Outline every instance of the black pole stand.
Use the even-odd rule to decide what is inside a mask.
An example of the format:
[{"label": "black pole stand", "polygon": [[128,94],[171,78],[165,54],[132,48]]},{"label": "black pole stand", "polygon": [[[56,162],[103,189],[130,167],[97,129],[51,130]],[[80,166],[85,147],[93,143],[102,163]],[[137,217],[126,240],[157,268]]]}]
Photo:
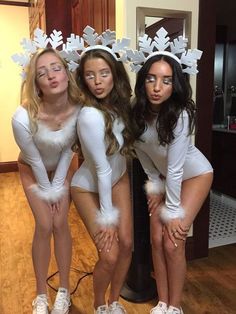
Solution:
[{"label": "black pole stand", "polygon": [[134,244],[131,263],[125,284],[121,292],[121,297],[129,301],[136,303],[148,301],[157,297],[156,286],[155,280],[151,277],[152,265],[150,242],[150,237],[149,218],[145,193],[143,187],[144,183],[147,178],[138,160],[134,159],[131,166],[130,172],[132,188],[133,215],[134,223]]}]

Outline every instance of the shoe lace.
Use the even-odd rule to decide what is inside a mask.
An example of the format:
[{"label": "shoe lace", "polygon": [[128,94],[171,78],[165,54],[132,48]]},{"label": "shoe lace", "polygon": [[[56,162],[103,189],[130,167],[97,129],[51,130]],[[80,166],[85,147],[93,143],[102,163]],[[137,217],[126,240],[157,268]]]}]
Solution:
[{"label": "shoe lace", "polygon": [[118,309],[124,314],[126,314],[127,313],[123,306],[118,302],[114,301],[116,302],[113,302],[111,305],[110,303],[109,310],[112,314],[112,311],[116,311],[114,310]]},{"label": "shoe lace", "polygon": [[69,307],[71,305],[70,298],[67,294],[68,293],[62,292],[59,291],[57,294],[55,302],[53,308],[59,310],[64,310],[64,309]]},{"label": "shoe lace", "polygon": [[48,303],[46,298],[44,297],[37,296],[36,299],[33,300],[32,304],[34,308],[35,309],[36,309],[37,314],[45,314],[45,310],[47,310]]},{"label": "shoe lace", "polygon": [[96,313],[101,314],[107,314],[107,308],[104,304],[104,306],[100,306],[97,310]]}]

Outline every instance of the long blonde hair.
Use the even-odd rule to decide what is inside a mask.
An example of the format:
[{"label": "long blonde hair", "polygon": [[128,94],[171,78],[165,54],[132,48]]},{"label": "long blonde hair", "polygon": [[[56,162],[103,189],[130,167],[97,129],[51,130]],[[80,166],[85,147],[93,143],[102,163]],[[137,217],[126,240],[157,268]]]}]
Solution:
[{"label": "long blonde hair", "polygon": [[65,60],[60,56],[59,52],[52,48],[46,48],[44,49],[39,49],[32,57],[28,66],[26,70],[26,79],[23,83],[21,91],[21,97],[22,103],[28,112],[29,117],[30,121],[30,125],[33,132],[37,132],[37,125],[36,123],[38,115],[40,105],[42,102],[42,95],[37,85],[36,78],[36,65],[38,60],[41,55],[48,53],[52,53],[56,55],[56,56],[64,66],[69,80],[68,89],[68,99],[70,103],[74,104],[78,104],[80,101],[80,93],[73,74],[69,71],[68,66]]}]

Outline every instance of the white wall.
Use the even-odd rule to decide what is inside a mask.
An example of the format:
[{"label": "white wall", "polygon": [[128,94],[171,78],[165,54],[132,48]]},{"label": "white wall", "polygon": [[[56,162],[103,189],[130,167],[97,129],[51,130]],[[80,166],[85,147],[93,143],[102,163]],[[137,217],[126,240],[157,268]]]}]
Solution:
[{"label": "white wall", "polygon": [[28,9],[27,7],[21,7],[5,5],[0,5],[0,40],[1,44],[0,53],[0,128],[0,162],[16,161],[19,151],[16,145],[12,134],[11,121],[11,117],[19,103],[20,97],[20,88],[21,84],[20,67],[11,60],[11,55],[18,52],[23,52],[19,42],[25,37],[29,39]]}]

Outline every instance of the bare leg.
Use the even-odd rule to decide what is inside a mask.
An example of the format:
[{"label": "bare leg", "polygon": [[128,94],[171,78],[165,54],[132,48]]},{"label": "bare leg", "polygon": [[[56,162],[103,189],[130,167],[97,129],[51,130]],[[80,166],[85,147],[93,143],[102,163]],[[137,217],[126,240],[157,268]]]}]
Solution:
[{"label": "bare leg", "polygon": [[[166,231],[164,237],[166,258],[168,269],[169,295],[169,304],[179,308],[185,279],[186,271],[185,246],[185,242],[176,240],[178,245],[177,249],[169,239]],[[186,215],[182,222],[183,227],[189,228],[193,222],[203,203],[209,192],[212,182],[213,177],[212,173],[208,173],[191,179],[185,180],[182,184],[181,203],[186,212]]]},{"label": "bare leg", "polygon": [[119,299],[120,292],[125,280],[131,260],[132,252],[132,226],[133,224],[132,219],[130,193],[130,186],[128,174],[126,173],[113,188],[113,203],[116,207],[120,209],[120,221],[118,230],[119,244],[119,253],[111,283],[111,286],[109,300],[110,303]]},{"label": "bare leg", "polygon": [[157,288],[159,301],[165,302],[167,305],[169,300],[168,289],[168,285],[167,266],[164,252],[163,243],[163,225],[159,218],[159,214],[158,211],[155,211],[150,218],[150,232],[151,236],[152,256],[154,269]]},{"label": "bare leg", "polygon": [[[69,290],[69,273],[71,264],[72,248],[72,241],[69,227],[68,222],[68,214],[70,206],[70,198],[69,193],[60,201],[60,211],[54,213],[53,220],[54,249],[60,277],[60,287],[63,287]],[[69,191],[71,179],[74,173],[78,167],[78,162],[76,158],[72,161],[68,173],[65,184]]]},{"label": "bare leg", "polygon": [[35,229],[33,241],[32,246],[32,255],[33,263],[36,279],[37,290],[37,294],[46,294],[46,282],[51,252],[50,251],[50,241],[52,233],[52,218],[51,209],[48,204],[37,197],[29,188],[30,185],[35,184],[35,180],[31,168],[27,165],[19,163],[19,171],[23,187],[30,206],[32,210],[34,216],[35,222]]},{"label": "bare leg", "polygon": [[[105,304],[105,294],[110,283],[112,277],[118,254],[118,244],[115,238],[114,240],[111,249],[109,252],[101,251],[103,252],[98,252],[98,260],[94,268],[93,275],[94,302],[94,308]],[[76,207],[93,241],[94,241],[93,235],[98,231],[98,227],[95,222],[96,212],[99,207],[98,195],[95,193],[86,192],[84,193],[79,193],[76,188],[71,188],[72,193],[72,197]]]}]

